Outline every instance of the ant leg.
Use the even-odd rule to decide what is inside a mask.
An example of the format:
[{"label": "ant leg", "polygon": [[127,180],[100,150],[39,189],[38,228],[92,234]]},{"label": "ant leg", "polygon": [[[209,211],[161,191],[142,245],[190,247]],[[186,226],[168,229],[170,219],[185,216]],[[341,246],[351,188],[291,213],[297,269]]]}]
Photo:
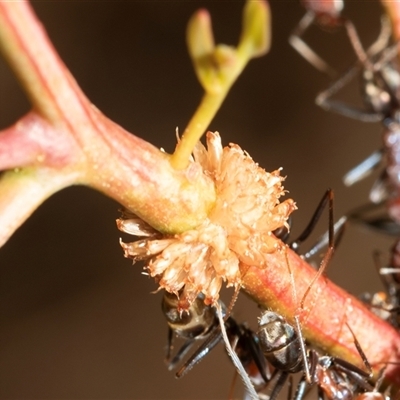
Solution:
[{"label": "ant leg", "polygon": [[309,293],[313,285],[318,279],[325,271],[332,257],[334,250],[334,234],[333,211],[333,191],[329,189],[328,193],[329,197],[329,214],[328,237],[328,249],[323,258],[321,262],[318,270],[305,292],[300,303],[300,310],[304,310],[304,304],[305,300]]},{"label": "ant leg", "polygon": [[176,366],[185,356],[191,348],[194,343],[195,339],[188,339],[182,346],[177,353],[170,361],[167,357],[165,361],[167,365],[167,367],[169,371],[173,370]]},{"label": "ant leg", "polygon": [[325,396],[324,398],[324,393],[322,388],[319,385],[317,390],[318,394],[318,400],[324,400]]},{"label": "ant leg", "polygon": [[373,184],[369,194],[369,198],[372,203],[378,204],[388,199],[390,195],[388,178],[387,169],[384,169],[377,179]]},{"label": "ant leg", "polygon": [[167,343],[167,351],[166,355],[165,362],[169,371],[170,371],[175,368],[175,367],[180,361],[187,353],[193,344],[194,343],[194,339],[190,339],[186,340],[186,341],[178,351],[176,355],[171,359],[173,346],[173,340],[174,332],[169,326],[168,330]]},{"label": "ant leg", "polygon": [[372,294],[366,294],[365,298],[368,306],[377,315],[382,319],[389,322],[394,328],[399,328],[399,320],[398,316],[399,304],[399,286],[395,279],[396,275],[400,273],[400,268],[393,268],[391,263],[389,263],[390,267],[382,267],[381,256],[382,256],[381,252],[376,250],[373,253],[374,266],[378,273],[381,281],[384,287],[385,292],[379,292]]},{"label": "ant leg", "polygon": [[307,44],[301,37],[314,21],[315,19],[315,15],[313,11],[308,11],[303,17],[295,28],[293,32],[289,38],[289,42],[292,47],[306,60],[313,66],[318,70],[332,77],[337,75],[336,71],[326,62],[313,50]]},{"label": "ant leg", "polygon": [[265,383],[268,383],[271,379],[272,374],[269,366],[266,361],[265,357],[261,349],[258,339],[257,335],[249,329],[246,329],[244,335],[242,335],[246,337],[246,343],[248,344],[248,348],[252,358]]},{"label": "ant leg", "polygon": [[236,384],[237,375],[238,375],[237,371],[235,370],[233,379],[232,380],[232,381],[229,392],[228,397],[229,400],[233,400],[235,384]]},{"label": "ant leg", "polygon": [[384,382],[386,367],[387,369],[388,364],[387,364],[382,368],[381,368],[378,374],[378,376],[375,383],[375,388],[374,386],[373,392],[377,392],[383,383]]},{"label": "ant leg", "polygon": [[341,372],[349,378],[353,382],[359,387],[366,391],[371,391],[373,388],[367,381],[370,375],[365,371],[359,368],[354,365],[349,363],[342,359],[338,358],[332,358],[335,365],[335,369]]},{"label": "ant leg", "polygon": [[382,69],[382,67],[391,61],[397,56],[399,51],[398,47],[399,45],[399,41],[396,41],[395,43],[383,50],[383,54],[381,58],[374,64],[373,68],[378,71]]},{"label": "ant leg", "polygon": [[355,365],[350,363],[343,359],[334,357],[329,358],[334,365],[336,370],[342,373],[352,382],[364,391],[370,392],[374,388],[369,384],[368,379],[373,378],[373,371],[371,366],[354,333],[348,323],[346,321],[346,325],[350,332],[353,337],[354,343],[361,358],[365,367],[368,371],[359,368]]},{"label": "ant leg", "polygon": [[[258,337],[254,332],[243,325],[238,325],[234,324],[231,328],[227,326],[228,335],[230,333],[237,336],[235,342],[232,347],[237,354],[242,354],[245,364],[249,354],[250,358],[255,365],[259,373],[264,380],[264,384],[261,383],[257,384],[257,392],[260,396],[260,400],[264,397],[258,393],[264,389],[271,379],[272,374],[269,366],[259,344]],[[234,386],[238,372],[236,371],[232,382],[229,399],[232,399]],[[230,332],[235,328],[238,332]],[[265,400],[269,400],[269,397],[265,396]],[[242,343],[238,344],[241,339]]]},{"label": "ant leg", "polygon": [[349,324],[346,321],[346,325],[350,332],[353,337],[354,342],[355,346],[356,347],[359,354],[362,359],[364,364],[368,371],[368,375],[370,379],[371,378],[373,377],[373,371],[371,366],[364,352],[361,347],[361,346],[354,333]]},{"label": "ant leg", "polygon": [[365,51],[358,34],[356,29],[353,23],[349,20],[345,20],[344,25],[351,44],[356,55],[361,64],[366,66],[367,67],[371,68],[373,66],[372,65],[369,59],[366,51]]},{"label": "ant leg", "polygon": [[304,306],[305,300],[309,293],[313,285],[317,280],[325,271],[332,257],[334,249],[334,235],[333,212],[333,191],[329,189],[328,193],[329,205],[329,214],[328,237],[328,249],[323,258],[321,262],[318,270],[304,293],[299,306],[295,314],[294,318],[296,329],[300,339],[300,349],[302,354],[306,381],[309,383],[312,383],[312,376],[310,372],[310,367],[307,360],[307,350],[301,333],[300,314],[304,310]]},{"label": "ant leg", "polygon": [[381,17],[381,30],[376,41],[368,48],[367,53],[368,57],[373,57],[382,52],[388,47],[390,40],[392,36],[392,31],[390,19],[385,13]]},{"label": "ant leg", "polygon": [[288,372],[279,370],[275,370],[274,374],[274,376],[276,371],[276,376],[278,376],[277,380],[274,386],[270,395],[269,400],[276,400],[276,399],[283,387],[288,378],[289,374]]},{"label": "ant leg", "polygon": [[351,186],[365,178],[371,174],[379,165],[383,159],[384,149],[380,149],[375,151],[369,156],[360,163],[345,174],[343,178],[343,182],[347,187]]},{"label": "ant leg", "polygon": [[171,358],[172,351],[173,347],[173,334],[174,334],[173,330],[169,327],[168,326],[167,343],[167,350],[165,360],[168,362]]},{"label": "ant leg", "polygon": [[[341,85],[332,85],[326,90],[320,93],[315,100],[316,104],[325,110],[330,112],[334,112],[340,115],[357,120],[362,121],[360,122],[374,123],[382,121],[384,117],[382,113],[377,113],[350,106],[349,104],[339,101],[332,100],[330,98],[336,90],[336,86],[340,86],[341,88],[343,82],[339,81],[335,82]],[[355,70],[349,70],[348,76],[355,76]]]},{"label": "ant leg", "polygon": [[195,352],[180,368],[175,374],[176,378],[181,378],[187,373],[207,355],[222,339],[221,329],[220,331],[219,327],[214,334],[207,338]]},{"label": "ant leg", "polygon": [[[303,259],[307,260],[311,258],[320,252],[328,246],[329,240],[329,233],[327,232],[320,237],[315,245],[301,256]],[[346,226],[348,220],[348,216],[342,216],[334,225],[333,229],[334,231],[334,246],[336,249],[339,245],[343,236]]]},{"label": "ant leg", "polygon": [[363,224],[370,228],[375,229],[382,233],[393,236],[398,237],[400,236],[400,225],[393,221],[388,215],[385,203],[382,202],[378,204],[373,203],[369,203],[355,209],[349,213],[349,219],[354,222]]},{"label": "ant leg", "polygon": [[392,268],[392,276],[393,280],[396,284],[396,297],[399,298],[399,293],[400,275],[399,271],[400,265],[400,240],[398,239],[397,239],[391,249],[391,252],[390,265]]},{"label": "ant leg", "polygon": [[327,111],[334,112],[340,115],[365,122],[381,122],[384,118],[383,114],[370,111],[352,106],[342,101],[332,100],[332,97],[350,82],[353,80],[360,70],[361,67],[358,62],[357,64],[344,73],[340,78],[335,81],[325,90],[318,94],[315,100],[316,104]]},{"label": "ant leg", "polygon": [[374,64],[371,60],[372,57],[384,50],[387,45],[390,38],[390,31],[391,33],[390,23],[387,18],[381,18],[381,31],[376,41],[370,47],[367,51],[364,50],[354,25],[349,21],[345,21],[345,27],[351,43],[358,60],[358,62],[325,90],[316,97],[316,104],[328,111],[332,111],[344,116],[365,122],[381,122],[384,118],[383,114],[355,107],[340,101],[332,100],[332,96],[338,92],[352,80],[357,75],[361,68],[371,71],[375,71],[394,57],[397,53],[397,47],[388,54],[384,54],[381,60]]},{"label": "ant leg", "polygon": [[294,400],[302,400],[304,397],[306,393],[306,389],[308,385],[306,380],[304,376],[303,376],[298,383],[295,395]]},{"label": "ant leg", "polygon": [[291,400],[292,399],[293,383],[293,377],[291,374],[289,377],[287,386],[288,386],[287,396],[287,400]]},{"label": "ant leg", "polygon": [[331,189],[328,189],[323,196],[318,205],[308,224],[299,237],[290,243],[289,246],[292,250],[297,251],[301,243],[307,239],[314,229],[321,216],[322,213],[325,208],[330,196]]},{"label": "ant leg", "polygon": [[[330,196],[331,189],[328,189],[323,196],[318,205],[308,224],[301,234],[294,240],[289,244],[289,248],[299,253],[298,250],[301,244],[307,239],[314,229],[320,218],[329,200]],[[312,257],[319,252],[328,245],[328,232],[327,234],[322,235],[315,245],[308,251],[301,256],[306,260]],[[343,234],[345,228],[345,224],[347,221],[347,217],[343,216],[335,223],[333,229],[335,240],[334,246],[336,247],[339,243]]]},{"label": "ant leg", "polygon": [[376,250],[373,253],[374,266],[378,273],[380,277],[382,283],[386,292],[390,297],[395,296],[397,297],[398,293],[396,278],[394,274],[400,273],[399,266],[393,262],[393,254],[396,250],[396,245],[392,249],[392,259],[390,263],[390,267],[382,267],[381,257],[382,255],[380,251]]}]

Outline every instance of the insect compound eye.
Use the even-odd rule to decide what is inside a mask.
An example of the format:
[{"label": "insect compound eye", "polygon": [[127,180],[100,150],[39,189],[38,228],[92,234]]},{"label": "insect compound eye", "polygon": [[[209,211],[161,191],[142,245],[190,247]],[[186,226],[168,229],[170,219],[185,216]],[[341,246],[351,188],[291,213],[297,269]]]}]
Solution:
[{"label": "insect compound eye", "polygon": [[167,293],[163,296],[162,305],[162,310],[165,317],[169,325],[178,325],[182,326],[186,325],[190,322],[192,318],[191,311],[189,310],[185,312],[180,313],[177,308],[179,299],[174,295]]},{"label": "insect compound eye", "polygon": [[185,338],[196,338],[206,334],[217,324],[217,319],[213,307],[204,304],[204,297],[198,296],[194,302],[190,306],[188,310],[184,311],[178,311],[179,297],[174,294],[172,294],[165,292],[162,302],[162,310],[165,317],[170,328],[182,337]]},{"label": "insect compound eye", "polygon": [[329,369],[332,365],[332,357],[328,356],[322,356],[318,358],[318,362],[321,367],[325,370]]}]

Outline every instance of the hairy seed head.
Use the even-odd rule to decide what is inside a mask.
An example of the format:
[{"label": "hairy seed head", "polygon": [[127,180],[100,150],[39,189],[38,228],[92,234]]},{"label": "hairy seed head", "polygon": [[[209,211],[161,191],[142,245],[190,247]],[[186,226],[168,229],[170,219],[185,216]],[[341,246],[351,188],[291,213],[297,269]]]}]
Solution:
[{"label": "hairy seed head", "polygon": [[217,195],[217,200],[207,219],[200,225],[193,229],[180,234],[163,236],[137,217],[126,211],[116,223],[120,230],[139,237],[139,240],[131,243],[121,243],[126,256],[135,261],[148,259],[146,268],[149,274],[157,279],[161,288],[180,297],[180,310],[186,310],[199,294],[203,293],[206,304],[215,304],[219,297],[219,292],[223,282],[228,286],[239,287],[242,281],[240,266],[267,267],[265,255],[283,249],[284,245],[271,233],[282,226],[289,228],[287,219],[296,206],[293,199],[279,200],[285,193],[282,183],[285,178],[280,175],[280,169],[268,173],[254,162],[250,156],[237,145],[231,144],[223,149],[219,133],[207,132],[207,150],[200,142],[195,148],[192,161],[201,165],[204,173],[214,181]]}]

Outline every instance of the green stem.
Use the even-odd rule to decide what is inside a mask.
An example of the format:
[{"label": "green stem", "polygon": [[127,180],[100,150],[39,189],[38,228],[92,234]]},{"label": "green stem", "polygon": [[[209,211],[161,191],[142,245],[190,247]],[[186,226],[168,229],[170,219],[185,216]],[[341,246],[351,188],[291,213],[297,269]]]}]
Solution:
[{"label": "green stem", "polygon": [[206,130],[213,119],[228,94],[230,89],[251,58],[247,54],[243,54],[237,58],[235,68],[231,69],[229,75],[225,77],[219,90],[209,91],[205,93],[199,106],[194,115],[188,124],[178,145],[170,160],[172,167],[178,170],[185,169],[188,165],[190,157],[194,147]]}]

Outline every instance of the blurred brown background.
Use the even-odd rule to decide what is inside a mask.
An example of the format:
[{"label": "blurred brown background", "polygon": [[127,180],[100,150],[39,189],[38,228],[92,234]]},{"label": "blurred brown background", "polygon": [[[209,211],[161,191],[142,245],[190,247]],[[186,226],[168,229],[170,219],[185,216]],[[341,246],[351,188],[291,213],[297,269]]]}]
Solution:
[{"label": "blurred brown background", "polygon": [[[0,251],[0,398],[5,399],[227,399],[234,370],[221,346],[179,382],[167,371],[163,361],[167,329],[160,307],[161,294],[149,294],[156,288],[153,281],[141,275],[141,267],[124,258],[118,242],[120,235],[115,226],[119,206],[111,200],[87,188],[75,187],[58,193],[43,204]],[[197,8],[206,7],[211,12],[217,41],[235,45],[240,31],[242,1],[95,1],[89,2],[43,1],[32,4],[62,58],[88,96],[98,108],[126,129],[169,151],[174,149],[176,126],[182,131],[200,100],[201,92],[185,48],[185,30],[188,19]],[[304,11],[296,0],[271,2],[273,25],[272,48],[268,56],[253,61],[237,82],[210,128],[221,133],[224,143],[237,142],[268,171],[281,167],[287,178],[285,186],[300,207],[294,216],[293,237],[304,227],[323,193],[329,186],[335,190],[336,217],[366,201],[373,177],[351,188],[344,188],[341,179],[344,173],[381,145],[381,128],[380,124],[365,124],[325,112],[314,105],[315,95],[329,84],[328,78],[311,67],[288,45],[287,38]],[[329,270],[329,277],[355,294],[380,288],[371,257],[373,249],[388,250],[391,240],[356,226],[350,226]],[[7,65],[0,59],[0,127],[4,128],[29,110],[29,105]],[[345,70],[355,58],[344,31],[331,35],[313,27],[306,39],[339,70]],[[346,12],[354,21],[365,44],[369,44],[378,34],[381,9],[378,2],[353,1],[346,3]],[[242,296],[234,312],[237,319],[256,326],[257,307]],[[358,92],[356,84],[347,91],[357,102]],[[326,231],[326,215],[318,226],[319,233]]]}]

